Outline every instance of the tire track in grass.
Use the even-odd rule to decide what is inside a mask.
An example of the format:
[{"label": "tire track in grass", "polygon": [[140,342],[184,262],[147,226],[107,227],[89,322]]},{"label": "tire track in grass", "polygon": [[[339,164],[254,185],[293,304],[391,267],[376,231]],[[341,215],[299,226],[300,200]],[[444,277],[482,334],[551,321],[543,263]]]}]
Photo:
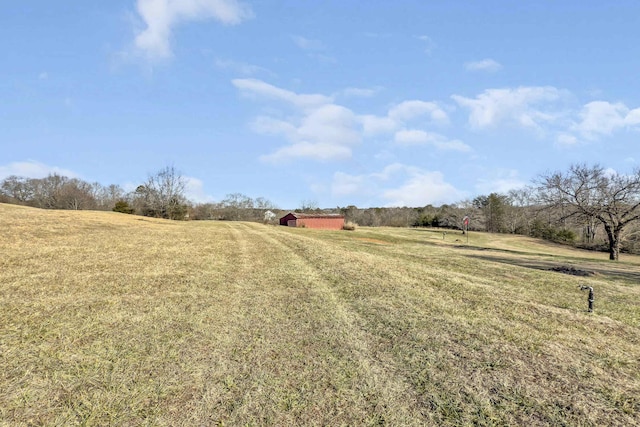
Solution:
[{"label": "tire track in grass", "polygon": [[[377,349],[377,344],[363,327],[362,320],[352,306],[336,293],[327,272],[329,265],[317,264],[302,255],[298,246],[301,242],[300,236],[295,236],[278,233],[273,229],[258,229],[256,225],[243,224],[242,229],[248,234],[258,236],[279,252],[289,254],[286,277],[291,280],[305,280],[298,285],[305,287],[309,294],[307,298],[314,301],[316,307],[323,307],[326,327],[318,329],[312,339],[320,338],[329,341],[335,362],[348,364],[356,368],[358,381],[352,383],[359,395],[356,400],[369,413],[369,421],[378,421],[396,425],[422,425],[425,421],[418,400],[411,386],[399,372],[392,358]],[[325,244],[314,240],[314,245],[325,246]],[[283,237],[292,238],[289,242],[283,241]],[[324,261],[331,261],[328,256]]]},{"label": "tire track in grass", "polygon": [[337,419],[340,424],[345,411],[330,407],[341,399],[327,399],[320,393],[313,394],[314,387],[320,378],[311,378],[316,373],[309,371],[308,366],[323,369],[322,363],[315,364],[305,353],[303,341],[309,338],[295,329],[309,329],[307,325],[299,325],[298,319],[291,315],[291,299],[300,293],[304,298],[306,291],[297,285],[287,286],[290,281],[289,270],[274,271],[271,264],[286,254],[268,249],[272,246],[262,239],[254,239],[256,234],[231,228],[233,250],[225,255],[234,260],[234,268],[228,271],[228,279],[241,291],[232,302],[233,308],[229,308],[234,324],[228,328],[236,333],[232,344],[226,351],[227,361],[226,371],[216,388],[206,399],[211,405],[201,405],[199,420],[208,413],[213,419],[234,425],[251,423],[285,425],[298,424],[330,424]]},{"label": "tire track in grass", "polygon": [[271,334],[269,316],[274,315],[274,311],[268,312],[265,308],[268,298],[258,286],[256,275],[260,273],[261,256],[256,257],[252,252],[251,242],[238,228],[236,223],[225,223],[226,239],[221,257],[225,264],[221,279],[227,284],[224,298],[225,304],[220,316],[224,319],[223,326],[224,345],[216,349],[218,355],[216,365],[207,369],[201,395],[196,401],[191,420],[197,424],[204,421],[230,425],[249,424],[272,424],[278,419],[277,406],[270,402],[270,396],[262,390],[270,388],[271,377],[264,367],[268,365],[270,349],[266,338]]},{"label": "tire track in grass", "polygon": [[[424,363],[425,380],[408,371],[410,381],[425,397],[423,401],[442,414],[440,421],[479,422],[483,416],[506,423],[532,421],[530,411],[550,423],[580,419],[584,414],[577,410],[568,415],[552,412],[556,402],[569,399],[569,395],[550,396],[565,384],[575,380],[565,369],[576,365],[575,359],[583,360],[577,348],[562,348],[561,353],[551,352],[546,348],[532,353],[526,346],[551,339],[550,331],[570,330],[561,319],[574,319],[580,316],[536,304],[501,304],[495,316],[481,315],[496,301],[493,297],[481,304],[467,299],[467,293],[471,290],[483,293],[494,285],[488,279],[479,284],[473,283],[473,277],[450,272],[439,278],[442,284],[429,280],[425,283],[416,282],[418,275],[431,272],[425,266],[410,259],[402,267],[411,277],[403,278],[399,269],[402,261],[398,258],[388,265],[384,274],[391,280],[398,280],[399,289],[410,300],[401,318],[368,310],[371,300],[365,305],[353,305],[354,310],[369,321],[369,329],[376,323],[375,316],[381,314],[384,320],[395,324],[390,328],[390,332],[402,332],[402,323],[410,316],[413,308],[418,317],[434,316],[431,323],[419,318],[416,325],[409,326],[417,341],[400,336],[388,340],[405,349],[396,354],[398,364],[412,369]],[[306,252],[306,256],[324,261],[333,256],[338,265],[335,269],[337,274],[343,273],[342,279],[334,280],[337,285],[336,290],[342,293],[352,273],[340,257],[341,249],[319,240],[318,234],[287,231],[288,235],[296,237],[298,249]],[[494,386],[505,391],[507,404],[520,401],[525,407],[511,406],[497,413],[485,391]],[[535,318],[530,312],[533,307],[536,312],[559,314],[563,316],[550,326],[544,323],[537,331]],[[353,259],[364,263],[374,276],[376,267],[371,253],[361,253]],[[544,382],[524,379],[541,373],[547,376]],[[628,421],[635,418],[616,410],[617,416]],[[523,329],[534,334],[534,341],[522,335]],[[432,293],[432,298],[421,298],[419,293],[426,291]],[[414,306],[421,301],[429,302],[430,308]],[[376,248],[380,259],[388,259],[380,248]],[[634,396],[632,388],[626,387],[625,396]],[[588,411],[589,416],[597,417],[598,409]],[[581,398],[579,404],[587,408],[587,399]],[[392,299],[398,296],[398,292],[388,295]],[[443,377],[444,372],[449,372],[452,378]],[[531,367],[532,356],[538,363]],[[422,324],[422,330],[415,331],[418,324]],[[296,242],[292,240],[292,250],[296,249]],[[602,396],[598,396],[600,403],[605,404]],[[608,382],[601,374],[599,379]],[[510,391],[509,384],[517,389]],[[412,287],[411,281],[420,285]],[[517,365],[510,368],[508,362]],[[594,391],[594,386],[590,385],[589,390]]]}]

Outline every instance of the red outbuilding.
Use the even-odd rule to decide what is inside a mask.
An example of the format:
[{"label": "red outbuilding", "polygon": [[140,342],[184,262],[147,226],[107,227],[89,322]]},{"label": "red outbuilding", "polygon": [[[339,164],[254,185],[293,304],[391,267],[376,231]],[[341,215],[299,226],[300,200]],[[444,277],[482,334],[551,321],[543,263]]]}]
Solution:
[{"label": "red outbuilding", "polygon": [[335,214],[316,214],[294,213],[291,212],[280,219],[280,225],[294,227],[300,227],[331,230],[340,230],[343,228],[345,220],[343,215]]}]

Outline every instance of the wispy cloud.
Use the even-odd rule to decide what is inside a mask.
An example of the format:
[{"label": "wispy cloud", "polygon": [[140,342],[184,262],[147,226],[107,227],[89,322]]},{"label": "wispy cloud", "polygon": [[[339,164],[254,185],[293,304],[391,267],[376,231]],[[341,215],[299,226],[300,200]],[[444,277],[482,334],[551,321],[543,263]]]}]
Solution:
[{"label": "wispy cloud", "polygon": [[330,103],[334,100],[330,97],[318,94],[300,94],[284,89],[282,89],[257,79],[235,79],[231,81],[242,93],[248,96],[260,96],[279,100],[287,102],[301,108],[310,108]]},{"label": "wispy cloud", "polygon": [[552,122],[562,116],[556,104],[560,100],[568,94],[566,92],[549,86],[543,87],[520,87],[513,89],[488,89],[474,98],[469,98],[454,94],[451,98],[461,106],[470,110],[469,123],[473,128],[480,129],[492,127],[502,124],[510,124],[532,129],[542,130],[542,124]]},{"label": "wispy cloud", "polygon": [[426,54],[430,55],[437,46],[435,42],[428,36],[424,35],[416,36],[416,38],[422,42],[424,51]]},{"label": "wispy cloud", "polygon": [[[426,126],[446,126],[449,122],[449,117],[437,103],[418,100],[404,101],[390,107],[386,116],[379,116],[367,114],[358,114],[346,107],[336,103],[335,96],[327,96],[320,94],[299,94],[289,90],[283,89],[257,79],[236,79],[231,82],[238,88],[243,95],[256,99],[280,101],[292,111],[259,116],[251,123],[251,127],[256,133],[283,136],[290,144],[280,148],[273,153],[260,157],[264,161],[277,163],[297,158],[307,158],[321,161],[344,160],[352,157],[352,150],[359,145],[367,138],[380,136],[389,137],[395,135],[397,144],[405,145],[416,144],[429,145],[441,151],[452,150],[462,152],[470,152],[471,148],[459,140],[448,138],[440,134],[427,131]],[[405,130],[409,124],[412,130]]]},{"label": "wispy cloud", "polygon": [[336,172],[333,177],[331,193],[338,197],[347,197],[357,195],[372,198],[380,198],[380,202],[387,206],[424,206],[430,204],[438,205],[444,203],[453,203],[466,197],[466,193],[457,189],[445,180],[443,174],[438,171],[431,171],[416,167],[397,163],[386,166],[381,172],[358,175],[353,175],[342,172]]},{"label": "wispy cloud", "polygon": [[448,140],[445,136],[435,133],[412,129],[414,130],[401,130],[397,132],[394,137],[395,144],[407,146],[422,145],[429,145],[439,150],[446,150],[464,152],[468,152],[472,151],[471,147],[459,140]]},{"label": "wispy cloud", "polygon": [[390,107],[386,116],[379,116],[366,114],[358,116],[362,123],[365,135],[372,136],[391,133],[403,128],[410,124],[414,127],[418,125],[426,125],[443,126],[449,124],[449,115],[435,102],[430,102],[418,100],[407,100]]},{"label": "wispy cloud", "polygon": [[348,147],[334,143],[301,141],[303,142],[297,142],[289,146],[282,147],[273,153],[267,155],[261,156],[261,160],[268,163],[282,163],[297,158],[307,158],[323,162],[339,160],[346,160],[352,157],[352,150]]},{"label": "wispy cloud", "polygon": [[497,169],[499,170],[487,171],[485,178],[479,178],[475,186],[476,191],[481,194],[499,193],[504,194],[508,193],[511,190],[517,190],[523,188],[527,185],[527,182],[521,179],[517,170],[511,169]]},{"label": "wispy cloud", "polygon": [[145,28],[137,32],[134,42],[135,50],[147,58],[152,60],[169,58],[173,55],[170,43],[173,30],[179,24],[191,21],[199,21],[213,19],[225,25],[234,25],[252,17],[253,13],[249,6],[237,0],[137,0],[136,7],[139,16],[144,23]]},{"label": "wispy cloud", "polygon": [[391,119],[403,122],[406,122],[419,117],[424,116],[428,117],[433,122],[439,124],[448,124],[449,120],[448,116],[444,110],[435,102],[428,102],[417,100],[409,100],[400,103],[390,109],[388,115]]},{"label": "wispy cloud", "polygon": [[341,95],[348,98],[369,98],[375,96],[381,89],[380,87],[372,88],[359,88],[351,87],[345,89],[340,92],[340,96]]},{"label": "wispy cloud", "polygon": [[609,137],[620,131],[640,131],[640,108],[631,108],[621,102],[614,103],[600,100],[587,103],[582,106],[576,105],[575,97],[569,91],[549,86],[488,89],[473,98],[456,95],[451,97],[458,105],[469,110],[468,124],[474,129],[481,130],[506,126],[514,126],[536,131],[540,136],[549,136],[556,147],[565,149],[582,146],[586,143]]},{"label": "wispy cloud", "polygon": [[281,121],[271,122],[270,128],[264,127],[265,120],[262,121],[263,130],[281,134],[287,138],[291,145],[281,148],[272,154],[262,157],[263,161],[273,162],[277,163],[298,157],[308,158],[321,161],[338,160],[344,160],[352,157],[352,148],[361,142],[362,136],[354,113],[347,108],[334,104],[327,104],[307,113],[300,119],[294,123]]},{"label": "wispy cloud", "polygon": [[325,49],[324,45],[321,41],[317,40],[309,39],[295,34],[292,38],[293,42],[300,48],[304,50],[320,51]]},{"label": "wispy cloud", "polygon": [[566,133],[563,132],[558,135],[556,140],[558,145],[568,147],[577,145],[579,142],[578,138],[576,136]]},{"label": "wispy cloud", "polygon": [[320,161],[341,160],[350,158],[352,154],[352,147],[360,143],[362,139],[361,126],[356,116],[350,109],[334,103],[332,97],[316,94],[300,94],[274,86],[256,79],[236,79],[231,82],[246,96],[280,101],[294,108],[293,115],[289,114],[286,120],[267,116],[259,116],[252,124],[252,129],[257,133],[283,136],[290,144],[280,148],[273,153],[260,157],[265,162],[278,163],[297,158],[307,158]]},{"label": "wispy cloud", "polygon": [[465,69],[469,71],[479,71],[494,72],[498,71],[502,69],[502,65],[496,61],[492,59],[487,58],[479,61],[474,61],[465,63]]},{"label": "wispy cloud", "polygon": [[215,66],[219,69],[224,70],[228,70],[247,76],[254,75],[259,73],[263,73],[273,75],[271,71],[266,68],[259,66],[238,61],[227,59],[215,59]]},{"label": "wispy cloud", "polygon": [[291,37],[295,45],[306,52],[307,52],[307,56],[321,63],[327,64],[331,64],[337,62],[335,58],[328,54],[326,46],[321,41],[307,38],[297,35],[291,36]]}]

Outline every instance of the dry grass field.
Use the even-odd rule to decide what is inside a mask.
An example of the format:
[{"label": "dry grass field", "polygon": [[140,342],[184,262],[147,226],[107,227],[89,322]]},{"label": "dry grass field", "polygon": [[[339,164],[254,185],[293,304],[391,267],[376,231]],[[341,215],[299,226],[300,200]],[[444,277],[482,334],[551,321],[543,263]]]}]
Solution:
[{"label": "dry grass field", "polygon": [[[362,228],[352,232],[322,231],[230,222],[171,222],[112,213],[57,211],[53,212],[0,204],[0,424],[15,426],[42,425],[206,426],[211,425],[389,425],[394,426],[455,425],[640,425],[640,258],[623,254],[619,263],[608,262],[606,254],[589,253],[521,237],[471,233],[469,244],[461,234],[418,229]],[[583,284],[596,288],[595,313],[587,313],[587,294],[577,288]],[[555,267],[571,267],[593,273],[582,278],[550,270]]]}]

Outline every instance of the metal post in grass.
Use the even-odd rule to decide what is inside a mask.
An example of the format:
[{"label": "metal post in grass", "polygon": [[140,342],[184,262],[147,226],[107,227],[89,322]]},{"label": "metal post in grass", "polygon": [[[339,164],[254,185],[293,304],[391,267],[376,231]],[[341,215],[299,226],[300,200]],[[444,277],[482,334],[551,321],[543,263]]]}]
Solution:
[{"label": "metal post in grass", "polygon": [[594,295],[594,291],[592,286],[581,285],[580,288],[582,290],[587,290],[589,291],[588,298],[588,312],[593,312]]},{"label": "metal post in grass", "polygon": [[469,223],[469,217],[467,216],[466,215],[463,219],[463,232],[466,234],[467,244],[469,243],[469,233],[468,229]]}]

